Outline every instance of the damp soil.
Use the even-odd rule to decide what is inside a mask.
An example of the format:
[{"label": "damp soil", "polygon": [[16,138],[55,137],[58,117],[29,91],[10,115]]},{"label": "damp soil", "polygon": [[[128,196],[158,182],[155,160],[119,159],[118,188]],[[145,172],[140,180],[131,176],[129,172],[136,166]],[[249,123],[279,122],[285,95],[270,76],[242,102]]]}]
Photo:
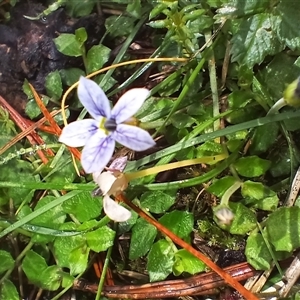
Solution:
[{"label": "damp soil", "polygon": [[64,8],[60,8],[46,17],[42,17],[37,20],[30,20],[24,16],[36,17],[48,7],[40,1],[21,1],[13,7],[9,7],[10,20],[7,22],[1,21],[0,26],[0,95],[20,113],[24,114],[27,97],[24,93],[22,88],[25,78],[29,81],[39,93],[44,93],[45,78],[52,71],[76,67],[83,68],[81,58],[73,58],[64,55],[57,50],[53,40],[62,33],[74,33],[76,29],[82,27],[86,28],[88,35],[88,39],[86,43],[87,48],[99,43],[104,31],[104,25],[103,17],[96,13],[93,13],[85,17],[77,18],[73,18],[67,15]]}]

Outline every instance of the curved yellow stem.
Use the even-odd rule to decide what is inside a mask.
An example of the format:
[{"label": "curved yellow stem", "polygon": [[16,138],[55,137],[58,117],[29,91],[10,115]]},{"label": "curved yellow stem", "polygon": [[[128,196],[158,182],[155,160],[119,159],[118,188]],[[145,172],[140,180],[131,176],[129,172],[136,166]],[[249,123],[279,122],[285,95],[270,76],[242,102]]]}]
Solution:
[{"label": "curved yellow stem", "polygon": [[182,167],[203,163],[214,163],[224,159],[228,157],[228,155],[226,154],[219,154],[221,155],[210,156],[206,156],[198,158],[187,160],[180,161],[167,164],[163,165],[155,166],[147,169],[129,173],[125,173],[124,175],[125,175],[128,181],[150,175],[156,174],[160,172],[166,171]]},{"label": "curved yellow stem", "polygon": [[[149,58],[145,59],[140,59],[123,62],[109,66],[94,72],[86,76],[86,78],[90,78],[94,76],[107,71],[114,68],[120,67],[126,65],[139,63],[148,62],[153,62],[170,61],[185,62],[189,60],[188,58]],[[62,98],[61,107],[62,111],[62,115],[65,127],[67,123],[65,111],[65,104],[67,97],[73,89],[77,87],[78,85],[78,81],[68,88],[68,89],[64,94]]]}]

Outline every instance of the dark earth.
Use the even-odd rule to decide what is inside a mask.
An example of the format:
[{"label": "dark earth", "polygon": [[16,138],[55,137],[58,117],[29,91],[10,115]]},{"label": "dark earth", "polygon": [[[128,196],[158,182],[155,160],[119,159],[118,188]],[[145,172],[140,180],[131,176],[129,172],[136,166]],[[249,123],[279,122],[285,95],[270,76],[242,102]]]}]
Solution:
[{"label": "dark earth", "polygon": [[40,94],[46,91],[44,89],[45,77],[52,71],[73,67],[79,67],[83,64],[81,58],[74,58],[65,56],[56,49],[53,39],[57,37],[62,33],[74,33],[76,29],[82,27],[86,28],[88,35],[88,40],[85,47],[89,48],[93,45],[98,43],[103,33],[103,18],[95,13],[79,18],[72,18],[66,14],[64,8],[60,8],[54,12],[46,16],[42,16],[37,20],[29,20],[23,16],[35,17],[42,13],[47,7],[40,2],[30,1],[22,1],[7,10],[11,13],[9,22],[1,22],[0,27],[0,95],[18,111],[23,114],[25,108],[27,97],[23,92],[22,86],[26,78]]}]

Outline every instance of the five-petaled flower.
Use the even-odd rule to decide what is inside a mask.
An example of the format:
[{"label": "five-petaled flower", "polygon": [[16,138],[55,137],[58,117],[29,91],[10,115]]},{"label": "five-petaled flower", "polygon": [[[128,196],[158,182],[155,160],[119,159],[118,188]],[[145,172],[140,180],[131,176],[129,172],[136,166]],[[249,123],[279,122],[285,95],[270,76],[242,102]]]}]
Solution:
[{"label": "five-petaled flower", "polygon": [[79,81],[78,90],[78,98],[93,118],[73,122],[65,126],[59,139],[60,142],[72,147],[79,147],[84,146],[81,158],[81,163],[86,173],[101,172],[105,167],[111,158],[115,147],[115,141],[134,151],[143,151],[152,147],[156,144],[148,132],[136,126],[125,124],[139,109],[149,95],[149,90],[142,88],[137,88],[129,90],[122,96],[111,110],[109,101],[101,88],[96,83],[91,80],[81,77]]}]

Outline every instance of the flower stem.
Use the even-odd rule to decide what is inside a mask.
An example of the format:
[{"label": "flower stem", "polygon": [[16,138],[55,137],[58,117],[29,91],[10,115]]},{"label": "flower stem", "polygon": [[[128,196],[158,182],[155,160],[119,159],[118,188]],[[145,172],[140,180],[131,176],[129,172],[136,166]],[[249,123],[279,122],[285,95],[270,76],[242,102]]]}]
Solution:
[{"label": "flower stem", "polygon": [[[218,86],[217,87],[216,63],[213,48],[212,48],[208,56],[208,65],[210,82],[210,86],[212,94],[213,106],[213,115],[214,117],[220,114],[219,109],[219,103],[220,103],[219,99]],[[212,46],[212,37],[211,33],[208,29],[204,34],[206,43],[207,43],[208,48]],[[214,127],[214,131],[216,131],[220,129],[220,119],[216,119],[213,125]]]},{"label": "flower stem", "polygon": [[239,189],[241,187],[242,183],[241,181],[236,181],[231,187],[226,190],[226,191],[223,195],[221,199],[220,205],[229,207],[229,200],[233,193]]},{"label": "flower stem", "polygon": [[100,279],[96,296],[95,300],[99,300],[100,299],[104,284],[104,282],[106,275],[108,267],[108,266],[112,252],[113,245],[108,249],[107,254],[104,263],[103,268]]},{"label": "flower stem", "polygon": [[267,115],[271,115],[277,113],[278,113],[279,110],[283,107],[287,105],[287,104],[284,98],[282,98],[278,100],[270,109],[267,114]]},{"label": "flower stem", "polygon": [[234,215],[232,211],[229,206],[229,200],[233,193],[239,189],[241,187],[242,183],[241,181],[237,181],[229,188],[228,188],[224,194],[221,199],[220,204],[213,208],[213,210],[215,217],[219,220],[219,224],[228,225],[230,225],[234,217]]},{"label": "flower stem", "polygon": [[204,157],[181,161],[153,167],[143,170],[125,174],[126,177],[128,181],[139,178],[165,171],[188,166],[196,164],[205,163],[214,163],[224,159],[227,158],[227,154],[219,154],[221,155],[209,156],[204,156]]}]

